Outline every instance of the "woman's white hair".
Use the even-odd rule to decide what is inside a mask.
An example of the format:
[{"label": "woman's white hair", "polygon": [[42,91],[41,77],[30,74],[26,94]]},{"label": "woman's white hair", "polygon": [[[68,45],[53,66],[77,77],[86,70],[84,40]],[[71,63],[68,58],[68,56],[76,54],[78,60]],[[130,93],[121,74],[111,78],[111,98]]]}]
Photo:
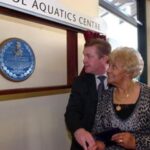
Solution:
[{"label": "woman's white hair", "polygon": [[140,53],[134,49],[129,47],[119,47],[115,49],[114,49],[110,55],[110,62],[114,62],[118,61],[124,64],[123,68],[127,73],[131,74],[132,78],[134,78],[140,75],[141,75],[142,72],[144,67],[144,62],[142,57]]}]

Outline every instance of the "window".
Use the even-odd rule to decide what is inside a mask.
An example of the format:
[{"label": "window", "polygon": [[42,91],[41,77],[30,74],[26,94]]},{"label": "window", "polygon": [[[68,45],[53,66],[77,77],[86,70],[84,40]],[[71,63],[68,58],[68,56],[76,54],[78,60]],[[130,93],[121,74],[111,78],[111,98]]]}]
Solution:
[{"label": "window", "polygon": [[[147,71],[148,64],[147,66],[147,40],[146,21],[146,0],[99,0],[100,10],[100,16],[104,21],[106,23],[107,29],[108,30],[106,34],[111,43],[113,48],[117,46],[122,45],[130,46],[138,50],[141,54],[144,60],[144,70],[141,76],[140,77],[140,81],[146,83],[147,83],[148,78]],[[121,27],[114,26],[114,22],[118,22],[118,26],[120,26]],[[111,17],[112,21],[109,21]],[[114,18],[118,17],[118,19]]]},{"label": "window", "polygon": [[107,36],[109,41],[111,44],[113,49],[119,46],[127,46],[132,47],[136,49],[138,49],[137,29],[137,12],[136,1],[134,0],[101,0],[100,3],[100,10],[99,14],[106,24],[106,36]]}]

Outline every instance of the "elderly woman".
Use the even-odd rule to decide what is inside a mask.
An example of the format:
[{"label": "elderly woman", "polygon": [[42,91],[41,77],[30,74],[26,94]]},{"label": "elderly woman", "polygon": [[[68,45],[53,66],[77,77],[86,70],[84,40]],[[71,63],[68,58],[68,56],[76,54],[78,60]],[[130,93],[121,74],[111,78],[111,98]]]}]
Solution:
[{"label": "elderly woman", "polygon": [[[93,131],[93,134],[99,136],[97,143],[93,148],[89,147],[89,150],[129,150],[127,149],[134,150],[150,150],[150,88],[146,85],[135,80],[142,72],[144,64],[141,56],[138,51],[135,51],[134,49],[126,47],[121,47],[114,50],[110,55],[109,61],[110,65],[108,69],[108,82],[114,86],[113,88],[106,91],[105,92],[102,97],[99,98]],[[110,136],[109,142],[104,140]],[[100,136],[106,137],[104,138]]]}]

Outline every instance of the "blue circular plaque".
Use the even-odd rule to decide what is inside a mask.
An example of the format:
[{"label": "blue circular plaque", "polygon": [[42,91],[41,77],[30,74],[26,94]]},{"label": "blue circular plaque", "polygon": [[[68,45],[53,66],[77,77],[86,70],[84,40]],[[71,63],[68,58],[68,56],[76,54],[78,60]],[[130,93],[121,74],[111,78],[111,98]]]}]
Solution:
[{"label": "blue circular plaque", "polygon": [[28,78],[33,72],[35,68],[35,57],[31,47],[30,47],[28,43],[21,39],[17,38],[9,38],[2,43],[0,47],[0,68],[3,75],[7,78],[13,81],[22,81]]}]

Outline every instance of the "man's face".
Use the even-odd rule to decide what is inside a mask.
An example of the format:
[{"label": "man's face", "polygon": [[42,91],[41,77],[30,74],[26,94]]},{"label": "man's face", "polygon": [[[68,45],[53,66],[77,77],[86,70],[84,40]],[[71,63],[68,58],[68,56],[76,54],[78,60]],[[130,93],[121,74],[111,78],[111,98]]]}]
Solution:
[{"label": "man's face", "polygon": [[83,53],[84,57],[83,61],[84,67],[86,73],[91,73],[96,75],[105,73],[106,63],[105,59],[102,59],[105,57],[102,57],[100,58],[97,53],[97,50],[95,46],[88,46],[90,47],[85,47]]}]

